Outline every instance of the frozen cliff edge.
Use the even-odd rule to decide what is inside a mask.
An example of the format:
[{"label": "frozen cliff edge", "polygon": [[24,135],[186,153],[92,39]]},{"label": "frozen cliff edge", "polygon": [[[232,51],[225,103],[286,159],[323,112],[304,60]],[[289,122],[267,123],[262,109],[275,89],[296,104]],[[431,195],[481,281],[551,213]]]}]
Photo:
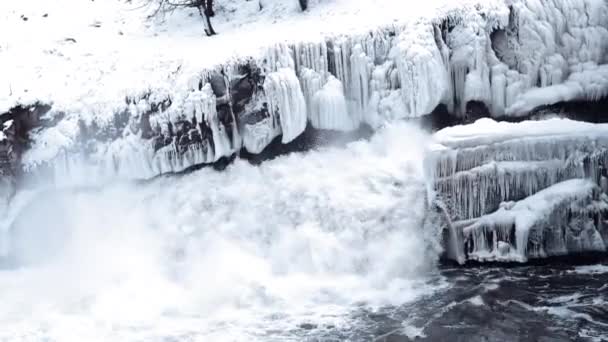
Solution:
[{"label": "frozen cliff edge", "polygon": [[22,166],[27,172],[50,171],[59,183],[88,183],[114,179],[147,179],[163,173],[182,171],[196,165],[214,162],[237,153],[243,148],[251,153],[260,153],[275,138],[286,144],[299,136],[309,124],[318,129],[349,131],[364,125],[378,127],[391,120],[421,117],[444,105],[450,114],[462,120],[469,116],[468,103],[482,104],[482,112],[495,117],[524,116],[536,107],[566,101],[580,100],[595,101],[608,95],[608,4],[603,0],[554,1],[547,3],[531,0],[489,2],[485,5],[454,7],[440,16],[387,26],[362,35],[328,37],[319,41],[276,44],[259,56],[238,59],[200,72],[171,88],[152,88],[102,105],[94,102],[54,105],[45,115],[46,121],[57,124],[37,128],[29,133],[33,143],[21,159]]},{"label": "frozen cliff edge", "polygon": [[581,253],[608,251],[608,124],[593,124],[562,119],[516,123],[501,123],[488,119],[482,119],[471,125],[450,127],[436,133],[435,138],[438,143],[429,159],[435,174],[435,182],[438,199],[448,211],[450,235],[446,235],[450,257],[462,263],[469,260],[482,261],[511,261],[524,262],[530,259]]}]

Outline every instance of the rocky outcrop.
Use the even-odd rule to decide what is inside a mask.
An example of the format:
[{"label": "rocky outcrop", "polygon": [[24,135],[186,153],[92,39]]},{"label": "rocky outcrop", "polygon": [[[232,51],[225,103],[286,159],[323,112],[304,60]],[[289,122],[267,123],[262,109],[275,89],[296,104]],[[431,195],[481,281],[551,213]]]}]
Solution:
[{"label": "rocky outcrop", "polygon": [[[502,6],[469,6],[432,18],[402,25],[387,26],[362,35],[328,37],[316,41],[270,46],[263,57],[231,61],[223,65],[204,70],[187,82],[168,90],[149,90],[101,108],[88,108],[65,112],[66,118],[54,128],[41,130],[35,135],[33,147],[23,159],[24,168],[30,172],[48,168],[59,183],[69,180],[78,183],[116,178],[145,179],[169,172],[180,172],[199,165],[214,163],[244,151],[248,154],[261,154],[274,140],[289,145],[310,128],[340,132],[356,131],[362,127],[377,128],[392,120],[418,119],[442,126],[471,121],[488,116],[520,120],[539,108],[577,101],[602,101],[608,91],[606,56],[608,49],[608,5],[602,2],[556,1],[541,7],[531,0],[519,0]],[[431,112],[429,119],[421,119]]]},{"label": "rocky outcrop", "polygon": [[43,117],[51,108],[50,106],[38,103],[30,106],[18,106],[0,115],[0,203],[0,212],[4,212],[7,205],[11,198],[15,193],[18,180],[22,172],[21,163],[21,156],[26,151],[30,144],[29,137],[29,131],[49,123]]},{"label": "rocky outcrop", "polygon": [[453,256],[462,256],[459,261],[525,261],[532,258],[587,252],[607,251],[608,241],[608,198],[606,194],[608,155],[608,124],[597,125],[560,119],[514,123],[499,123],[485,119],[473,125],[449,128],[437,133],[436,138],[440,143],[429,160],[435,171],[435,186],[438,198],[447,210],[450,224],[445,223],[446,229],[454,230],[447,237],[452,240],[448,245],[459,250],[448,253]]}]

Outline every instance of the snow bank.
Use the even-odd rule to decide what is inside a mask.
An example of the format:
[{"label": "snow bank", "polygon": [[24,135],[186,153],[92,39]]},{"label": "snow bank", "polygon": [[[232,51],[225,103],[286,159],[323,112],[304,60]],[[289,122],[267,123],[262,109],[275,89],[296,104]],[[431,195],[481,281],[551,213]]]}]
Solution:
[{"label": "snow bank", "polygon": [[553,118],[545,120],[533,121],[525,121],[518,123],[502,122],[487,118],[477,120],[474,124],[452,126],[441,130],[435,133],[434,137],[437,142],[447,147],[467,147],[491,144],[501,142],[529,137],[533,138],[540,137],[552,137],[576,134],[577,135],[591,137],[601,137],[608,133],[608,124],[597,124],[567,119]]}]

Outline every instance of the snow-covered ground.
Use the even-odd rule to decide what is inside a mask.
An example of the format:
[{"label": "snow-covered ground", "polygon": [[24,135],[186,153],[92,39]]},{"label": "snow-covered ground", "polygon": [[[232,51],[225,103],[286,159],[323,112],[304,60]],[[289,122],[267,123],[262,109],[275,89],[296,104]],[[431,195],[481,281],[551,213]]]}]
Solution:
[{"label": "snow-covered ground", "polygon": [[[202,21],[196,10],[178,10],[152,20],[146,18],[155,10],[143,0],[106,0],[100,1],[68,0],[3,1],[0,5],[0,32],[4,33],[0,39],[0,113],[19,103],[30,103],[37,100],[54,104],[57,109],[71,111],[94,105],[101,106],[108,112],[127,95],[153,90],[186,89],[189,82],[204,70],[238,57],[260,57],[265,49],[279,42],[313,42],[343,34],[354,35],[393,25],[399,26],[409,23],[422,23],[445,17],[448,13],[456,19],[469,21],[452,45],[466,47],[453,53],[476,63],[486,63],[482,36],[475,38],[479,30],[489,30],[479,25],[504,26],[511,3],[521,12],[514,25],[523,25],[519,46],[512,46],[510,41],[502,42],[493,48],[510,56],[503,56],[507,63],[491,66],[492,70],[468,66],[472,73],[460,75],[468,82],[459,92],[466,92],[467,99],[486,100],[490,95],[482,80],[490,75],[493,84],[492,97],[504,97],[503,101],[493,100],[493,111],[517,114],[546,103],[605,95],[608,87],[608,68],[597,66],[605,62],[608,19],[607,6],[603,0],[558,1],[547,5],[535,0],[510,1],[502,0],[428,0],[420,3],[395,0],[312,0],[309,11],[301,12],[296,0],[231,0],[217,1],[217,16],[213,21],[220,35],[210,38],[204,36]],[[406,35],[405,44],[415,46],[406,53],[412,63],[425,62],[425,49],[417,47],[421,40],[427,40],[422,29]],[[539,75],[532,75],[530,80],[523,79],[507,69],[536,73],[540,65]],[[502,83],[514,85],[500,96],[496,94]],[[487,23],[477,21],[474,14],[480,11],[486,13]],[[541,87],[535,88],[537,76]]]},{"label": "snow-covered ground", "polygon": [[[136,0],[129,2],[122,0],[22,0],[0,2],[0,85],[0,113],[18,103],[29,103],[36,100],[52,102],[60,108],[75,108],[95,104],[99,105],[121,101],[126,94],[139,93],[148,89],[166,89],[195,76],[203,70],[237,57],[260,56],[264,48],[283,41],[316,41],[327,36],[360,33],[380,27],[438,15],[449,8],[460,7],[477,2],[469,0],[456,3],[446,0],[432,0],[414,3],[392,0],[313,0],[309,11],[302,13],[296,0],[229,0],[217,1],[213,25],[220,34],[211,38],[205,36],[201,17],[196,10],[179,10],[154,20],[146,19],[154,8]],[[487,1],[489,7],[502,1]]]}]

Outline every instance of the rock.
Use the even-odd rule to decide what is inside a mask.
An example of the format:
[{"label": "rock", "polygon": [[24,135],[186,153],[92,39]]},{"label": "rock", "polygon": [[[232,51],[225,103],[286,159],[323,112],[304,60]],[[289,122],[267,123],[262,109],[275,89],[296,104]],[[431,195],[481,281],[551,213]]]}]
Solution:
[{"label": "rock", "polygon": [[37,103],[30,106],[16,106],[7,112],[0,115],[0,126],[1,130],[0,135],[0,214],[5,209],[16,190],[18,178],[22,172],[20,168],[21,155],[29,147],[29,140],[28,133],[33,129],[42,125],[44,121],[40,118],[52,108],[47,105]]},{"label": "rock", "polygon": [[306,330],[312,330],[317,328],[317,325],[309,323],[304,323],[299,325],[300,328]]},{"label": "rock", "polygon": [[226,86],[226,82],[223,74],[217,71],[215,71],[210,75],[209,80],[209,82],[213,91],[213,92],[218,99],[224,96],[227,92]]}]

